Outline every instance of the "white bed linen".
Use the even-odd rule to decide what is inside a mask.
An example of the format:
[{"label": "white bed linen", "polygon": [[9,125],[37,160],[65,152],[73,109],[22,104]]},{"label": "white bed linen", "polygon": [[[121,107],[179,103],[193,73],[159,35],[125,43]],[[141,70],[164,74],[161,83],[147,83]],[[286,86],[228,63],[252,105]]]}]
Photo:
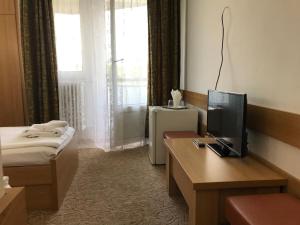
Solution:
[{"label": "white bed linen", "polygon": [[[56,139],[52,143],[59,143],[59,145],[51,145],[54,147],[47,146],[46,142],[41,146],[35,146],[35,144],[26,146],[25,144],[22,148],[20,144],[16,146],[18,148],[11,148],[13,144],[13,140],[19,137],[25,129],[28,129],[28,127],[0,127],[0,133],[1,141],[4,145],[4,149],[1,150],[2,154],[3,166],[15,166],[36,165],[40,165],[49,164],[51,159],[55,157],[71,140],[75,132],[74,128],[69,127],[65,135],[58,137],[51,137],[51,139]],[[46,141],[51,143],[51,141],[49,139]],[[40,141],[38,139],[37,143]]]}]

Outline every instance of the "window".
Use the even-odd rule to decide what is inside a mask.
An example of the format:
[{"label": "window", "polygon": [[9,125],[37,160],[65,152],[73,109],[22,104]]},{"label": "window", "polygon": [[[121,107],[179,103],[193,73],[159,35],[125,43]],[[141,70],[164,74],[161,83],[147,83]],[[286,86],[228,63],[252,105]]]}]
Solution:
[{"label": "window", "polygon": [[81,39],[80,20],[80,16],[81,15],[77,14],[55,13],[55,23],[56,43],[57,57],[58,67],[58,71],[67,72],[78,72],[82,71],[82,44]]},{"label": "window", "polygon": [[139,6],[133,7],[116,8],[115,13],[115,23],[116,29],[115,33],[116,49],[116,61],[121,61],[117,63],[117,87],[119,88],[120,104],[133,107],[136,106],[142,106],[147,105],[147,94],[148,48],[148,40],[147,11],[146,0],[145,3]]}]

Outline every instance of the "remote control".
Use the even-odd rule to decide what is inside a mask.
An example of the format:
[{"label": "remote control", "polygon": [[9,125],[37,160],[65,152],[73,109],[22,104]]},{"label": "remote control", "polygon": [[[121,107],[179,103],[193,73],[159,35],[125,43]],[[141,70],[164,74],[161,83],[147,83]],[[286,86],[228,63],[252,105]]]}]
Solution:
[{"label": "remote control", "polygon": [[193,143],[197,148],[205,148],[206,144],[197,139],[195,139],[194,138]]}]

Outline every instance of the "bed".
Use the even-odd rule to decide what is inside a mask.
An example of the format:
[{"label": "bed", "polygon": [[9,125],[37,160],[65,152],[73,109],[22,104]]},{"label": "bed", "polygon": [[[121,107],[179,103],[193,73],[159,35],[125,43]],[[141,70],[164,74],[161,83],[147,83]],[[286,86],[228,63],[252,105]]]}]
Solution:
[{"label": "bed", "polygon": [[60,207],[72,181],[78,166],[78,149],[77,137],[73,128],[69,128],[67,132],[67,137],[64,137],[64,140],[59,140],[59,147],[39,146],[27,146],[15,148],[7,147],[9,142],[23,131],[27,127],[11,127],[7,128],[0,128],[0,134],[2,142],[6,147],[2,152],[3,169],[4,175],[10,176],[10,186],[25,186],[27,204],[27,208],[31,210],[36,209],[49,209],[56,210]]}]

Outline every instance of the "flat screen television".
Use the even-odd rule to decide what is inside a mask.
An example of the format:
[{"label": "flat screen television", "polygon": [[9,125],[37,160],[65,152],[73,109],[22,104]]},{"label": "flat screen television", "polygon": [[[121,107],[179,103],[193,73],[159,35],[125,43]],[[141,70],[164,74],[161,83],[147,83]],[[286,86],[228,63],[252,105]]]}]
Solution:
[{"label": "flat screen television", "polygon": [[207,144],[209,148],[210,148],[220,156],[222,157],[231,155],[235,155],[241,157],[245,156],[247,153],[247,140],[246,123],[247,101],[247,95],[245,94],[225,92],[221,91],[209,90],[208,92],[207,131],[209,135],[215,138],[216,143]]}]

